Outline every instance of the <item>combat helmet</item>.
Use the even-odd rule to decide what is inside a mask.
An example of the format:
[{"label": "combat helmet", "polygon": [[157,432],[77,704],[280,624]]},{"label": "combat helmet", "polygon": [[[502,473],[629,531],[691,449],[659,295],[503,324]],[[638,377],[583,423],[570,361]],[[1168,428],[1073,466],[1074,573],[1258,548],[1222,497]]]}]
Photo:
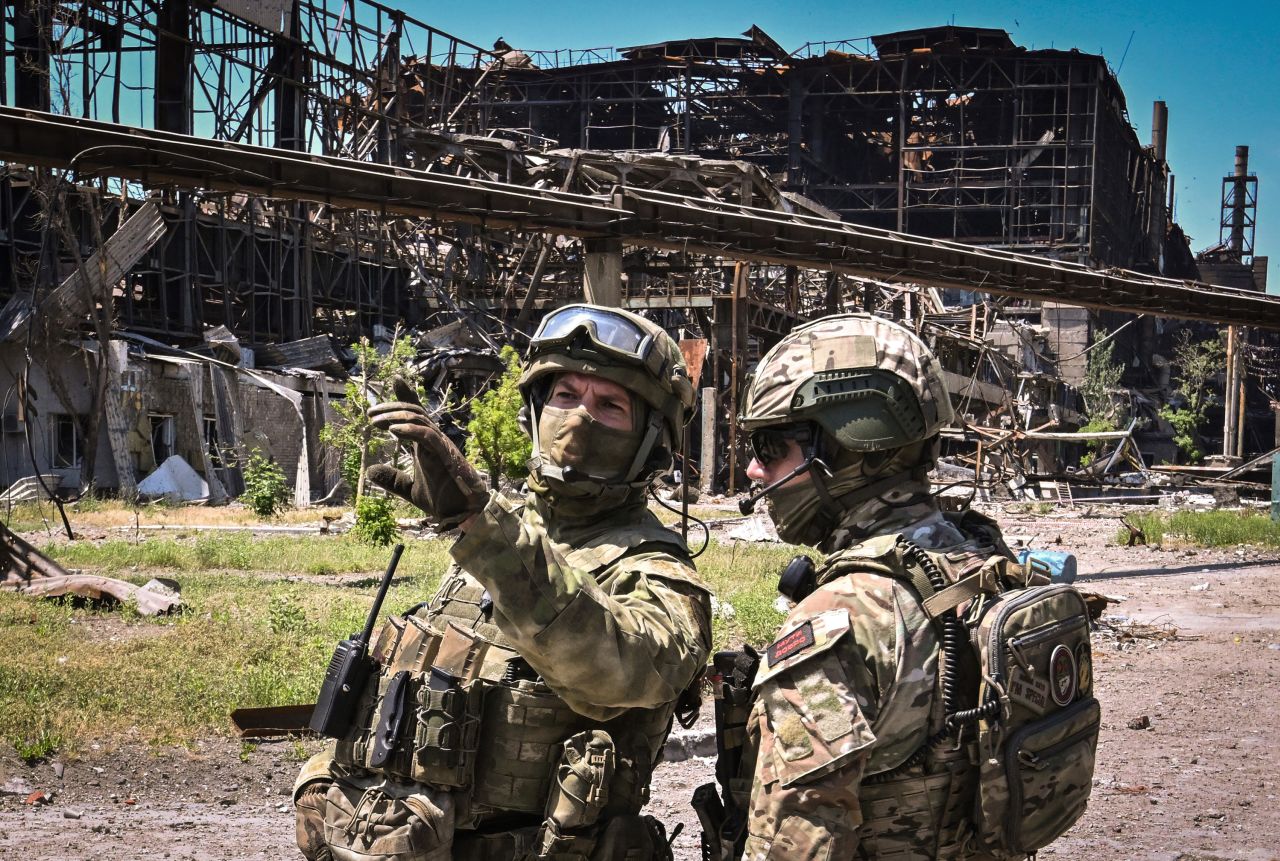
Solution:
[{"label": "combat helmet", "polygon": [[557,374],[578,372],[614,381],[639,397],[648,410],[644,419],[645,433],[628,474],[610,482],[595,478],[595,484],[615,483],[631,487],[646,486],[658,471],[669,466],[672,452],[676,449],[694,402],[693,386],[680,351],[674,340],[659,325],[627,310],[584,304],[572,304],[556,309],[544,317],[529,346],[525,366],[519,384],[524,401],[523,424],[534,440],[535,458],[530,470],[536,478],[566,480],[553,465],[538,460],[538,418],[551,379]]},{"label": "combat helmet", "polygon": [[[915,497],[917,491],[928,493],[925,474],[936,456],[938,433],[954,416],[937,358],[913,332],[886,320],[862,313],[829,316],[794,330],[765,355],[747,384],[739,423],[749,434],[754,456],[764,464],[786,451],[787,438],[799,443],[805,459],[793,470],[738,503],[745,515],[760,497],[768,497],[771,516],[780,537],[789,543],[818,544],[831,536],[834,528],[887,492]],[[798,484],[788,482],[803,472],[809,472],[810,481]]]},{"label": "combat helmet", "polygon": [[826,317],[794,329],[763,357],[747,385],[738,422],[748,432],[772,426],[814,422],[844,450],[868,452],[897,448],[935,436],[954,416],[939,362],[930,349],[913,331],[893,322],[867,314],[843,314]]}]

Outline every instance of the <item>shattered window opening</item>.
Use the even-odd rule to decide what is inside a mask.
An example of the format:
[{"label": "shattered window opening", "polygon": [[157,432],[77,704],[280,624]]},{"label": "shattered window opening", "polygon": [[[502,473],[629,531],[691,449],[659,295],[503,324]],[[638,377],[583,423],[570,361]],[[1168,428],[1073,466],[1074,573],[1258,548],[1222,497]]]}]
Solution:
[{"label": "shattered window opening", "polygon": [[52,463],[54,469],[74,469],[81,467],[83,450],[83,440],[79,424],[74,416],[66,414],[53,414],[52,419],[52,432],[53,436],[52,453]]}]

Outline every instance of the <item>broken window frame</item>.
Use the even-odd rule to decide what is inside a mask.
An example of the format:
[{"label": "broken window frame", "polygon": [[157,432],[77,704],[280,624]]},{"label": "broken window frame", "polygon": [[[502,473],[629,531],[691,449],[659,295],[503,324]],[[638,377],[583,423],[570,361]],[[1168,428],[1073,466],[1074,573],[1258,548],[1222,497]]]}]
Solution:
[{"label": "broken window frame", "polygon": [[[154,413],[148,413],[148,419],[150,430],[150,443],[153,460],[157,469],[167,459],[177,453],[175,448],[176,440],[176,433],[175,418],[172,414]],[[157,446],[157,430],[162,434],[161,444],[164,446],[165,456],[160,458],[161,450]]]},{"label": "broken window frame", "polygon": [[[84,441],[79,417],[65,413],[52,413],[50,417],[50,441],[49,454],[51,469],[79,469],[83,465]],[[70,455],[68,457],[66,447],[69,443]],[[69,431],[69,436],[63,436]]]}]

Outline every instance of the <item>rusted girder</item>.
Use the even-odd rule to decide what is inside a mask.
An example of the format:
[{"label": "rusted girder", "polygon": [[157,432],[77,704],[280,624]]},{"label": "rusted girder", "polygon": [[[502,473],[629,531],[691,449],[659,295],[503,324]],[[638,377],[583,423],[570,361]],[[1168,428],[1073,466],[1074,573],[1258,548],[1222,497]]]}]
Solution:
[{"label": "rusted girder", "polygon": [[190,137],[37,112],[0,107],[0,158],[189,189],[231,190],[281,199],[314,201],[345,207],[530,231],[615,239],[631,244],[845,273],[888,281],[957,288],[1120,311],[1251,326],[1280,331],[1280,297],[1195,282],[1162,278],[1124,270],[1101,271],[1062,261],[866,227],[819,217],[784,213],[647,190],[624,189],[611,199]]}]

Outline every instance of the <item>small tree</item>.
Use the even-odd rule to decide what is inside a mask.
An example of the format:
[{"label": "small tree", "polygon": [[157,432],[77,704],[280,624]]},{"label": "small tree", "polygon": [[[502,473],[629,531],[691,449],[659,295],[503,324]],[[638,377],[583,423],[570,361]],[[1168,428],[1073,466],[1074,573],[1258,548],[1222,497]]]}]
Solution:
[{"label": "small tree", "polygon": [[1161,407],[1159,413],[1174,429],[1174,441],[1191,462],[1198,462],[1203,456],[1199,444],[1199,430],[1211,401],[1211,395],[1206,386],[1221,368],[1225,359],[1225,349],[1220,338],[1196,343],[1191,341],[1190,331],[1182,330],[1175,345],[1172,364],[1177,374],[1179,386],[1178,390],[1185,402],[1179,409],[1167,404]]},{"label": "small tree", "polygon": [[[1120,387],[1123,370],[1122,364],[1114,360],[1114,342],[1107,342],[1093,348],[1088,357],[1085,380],[1079,389],[1084,402],[1087,423],[1080,428],[1081,432],[1091,433],[1113,431],[1117,429],[1115,404],[1111,392]],[[1096,440],[1085,441],[1087,451],[1081,459],[1081,466],[1086,466],[1094,460],[1101,443]]]},{"label": "small tree", "polygon": [[265,456],[259,449],[254,448],[243,471],[245,491],[241,498],[255,514],[261,517],[271,517],[288,501],[289,493],[286,478],[279,464]]},{"label": "small tree", "polygon": [[356,506],[356,514],[353,534],[362,541],[378,546],[388,545],[398,536],[399,530],[396,520],[392,500],[378,493],[367,493],[361,497]]},{"label": "small tree", "polygon": [[362,457],[369,463],[377,462],[379,455],[393,443],[385,434],[372,434],[366,414],[368,407],[368,386],[385,384],[395,376],[412,379],[411,364],[416,355],[416,350],[408,336],[393,339],[391,350],[384,356],[365,337],[351,347],[357,358],[355,373],[346,382],[344,399],[333,404],[338,418],[320,431],[320,442],[334,447],[340,455],[340,474],[354,491],[359,485]]},{"label": "small tree", "polygon": [[519,427],[518,416],[523,403],[518,384],[522,370],[516,350],[506,345],[500,355],[506,366],[498,384],[475,401],[472,410],[472,418],[467,426],[468,436],[466,454],[471,461],[488,472],[492,486],[496,491],[503,476],[515,480],[523,477],[531,452],[531,441]]}]

